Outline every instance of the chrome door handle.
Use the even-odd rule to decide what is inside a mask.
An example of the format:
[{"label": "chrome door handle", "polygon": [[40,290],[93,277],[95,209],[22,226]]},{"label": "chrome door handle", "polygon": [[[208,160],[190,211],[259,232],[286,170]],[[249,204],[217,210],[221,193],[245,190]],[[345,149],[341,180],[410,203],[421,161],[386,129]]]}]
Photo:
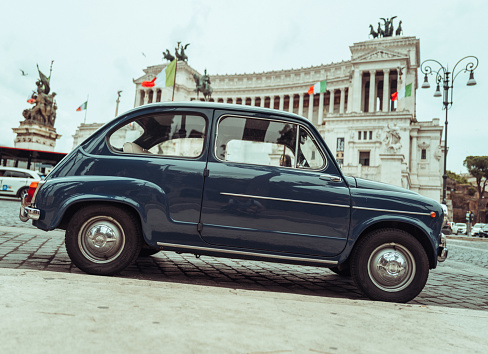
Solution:
[{"label": "chrome door handle", "polygon": [[342,178],[339,177],[334,175],[324,174],[319,176],[320,179],[333,182],[342,182]]}]

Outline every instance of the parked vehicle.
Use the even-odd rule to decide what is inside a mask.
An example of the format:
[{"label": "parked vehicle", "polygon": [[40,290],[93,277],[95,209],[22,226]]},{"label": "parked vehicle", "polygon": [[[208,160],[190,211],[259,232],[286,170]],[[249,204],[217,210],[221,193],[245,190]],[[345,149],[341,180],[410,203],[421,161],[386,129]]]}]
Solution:
[{"label": "parked vehicle", "polygon": [[480,229],[479,236],[481,237],[488,238],[488,224],[484,224],[484,226]]},{"label": "parked vehicle", "polygon": [[458,227],[457,234],[466,234],[467,230],[467,224],[465,223],[457,223],[456,226]]},{"label": "parked vehicle", "polygon": [[26,194],[32,181],[41,181],[41,175],[36,171],[21,168],[0,166],[0,194],[5,195],[22,198],[21,197]]},{"label": "parked vehicle", "polygon": [[142,247],[146,254],[163,250],[207,255],[328,267],[342,275],[350,273],[357,286],[372,300],[408,302],[424,288],[430,270],[447,257],[446,238],[440,233],[447,214],[438,202],[402,188],[359,178],[344,176],[327,145],[310,121],[291,113],[247,106],[197,102],[168,102],[141,106],[126,113],[106,124],[67,155],[37,187],[33,187],[21,204],[21,220],[34,219],[33,224],[42,230],[65,229],[66,250],[75,265],[89,274],[110,275],[120,273],[139,256]]},{"label": "parked vehicle", "polygon": [[453,234],[453,233],[450,222],[449,221],[445,223],[442,228],[441,231],[444,235],[449,235]]},{"label": "parked vehicle", "polygon": [[452,234],[457,234],[458,232],[458,227],[456,223],[452,222],[448,222],[450,221],[447,222],[450,224],[452,232]]},{"label": "parked vehicle", "polygon": [[479,234],[480,230],[484,225],[483,223],[476,223],[472,228],[471,233],[473,236],[477,236]]}]

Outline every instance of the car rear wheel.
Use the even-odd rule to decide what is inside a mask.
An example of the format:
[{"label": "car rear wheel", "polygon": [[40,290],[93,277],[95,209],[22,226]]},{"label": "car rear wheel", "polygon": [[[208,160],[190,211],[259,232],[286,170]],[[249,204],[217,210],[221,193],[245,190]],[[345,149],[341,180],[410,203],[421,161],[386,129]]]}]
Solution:
[{"label": "car rear wheel", "polygon": [[354,281],[364,294],[373,300],[404,303],[414,299],[423,289],[427,281],[429,270],[429,264],[427,255],[423,247],[417,239],[405,231],[397,229],[381,229],[372,232],[361,239],[355,248],[351,257],[351,273]]},{"label": "car rear wheel", "polygon": [[141,249],[142,239],[139,222],[133,214],[121,208],[113,206],[100,206],[87,207],[80,210],[71,218],[66,231],[65,243],[68,254],[75,265],[82,270],[90,274],[103,275],[112,275],[120,272],[133,262],[137,257]]}]

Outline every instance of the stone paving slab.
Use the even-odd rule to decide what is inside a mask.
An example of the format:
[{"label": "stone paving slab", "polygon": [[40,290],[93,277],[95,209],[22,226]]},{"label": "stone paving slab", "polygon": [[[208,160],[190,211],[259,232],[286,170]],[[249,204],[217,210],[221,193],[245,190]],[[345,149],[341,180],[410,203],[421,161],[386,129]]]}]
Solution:
[{"label": "stone paving slab", "polygon": [[[339,276],[325,268],[243,260],[226,259],[204,256],[197,258],[190,254],[179,254],[172,252],[161,252],[151,257],[140,258],[117,277],[144,280],[160,283],[179,283],[247,290],[254,290],[357,300],[367,300],[356,287],[351,279]],[[71,263],[64,246],[64,235],[62,231],[45,232],[36,229],[0,226],[0,268],[52,271],[62,273],[83,273]],[[436,306],[464,309],[488,310],[488,269],[449,259],[431,272],[426,287],[418,297],[409,304]]]}]

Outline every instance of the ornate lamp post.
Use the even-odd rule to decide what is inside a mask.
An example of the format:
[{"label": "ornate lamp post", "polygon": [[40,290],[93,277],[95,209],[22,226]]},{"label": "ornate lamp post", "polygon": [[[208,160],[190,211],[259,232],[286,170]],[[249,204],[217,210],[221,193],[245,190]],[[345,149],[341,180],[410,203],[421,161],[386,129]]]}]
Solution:
[{"label": "ornate lamp post", "polygon": [[[446,112],[445,117],[445,130],[444,153],[443,189],[443,194],[442,203],[446,205],[446,184],[447,176],[446,172],[447,152],[447,138],[448,116],[448,111],[451,107],[453,103],[453,87],[456,77],[461,73],[471,73],[467,82],[467,86],[472,86],[476,85],[473,72],[478,67],[478,58],[474,56],[466,56],[456,63],[452,71],[445,67],[437,61],[432,59],[428,59],[422,62],[421,67],[421,71],[425,76],[421,88],[430,88],[427,75],[433,75],[435,72],[435,78],[437,86],[433,97],[443,97],[443,108]],[[432,62],[436,67],[438,66],[437,70],[432,69],[430,62]],[[460,63],[464,63],[460,67],[456,73],[456,68]],[[441,93],[440,88],[441,82],[443,85],[443,93]],[[465,67],[462,66],[466,63]]]}]

